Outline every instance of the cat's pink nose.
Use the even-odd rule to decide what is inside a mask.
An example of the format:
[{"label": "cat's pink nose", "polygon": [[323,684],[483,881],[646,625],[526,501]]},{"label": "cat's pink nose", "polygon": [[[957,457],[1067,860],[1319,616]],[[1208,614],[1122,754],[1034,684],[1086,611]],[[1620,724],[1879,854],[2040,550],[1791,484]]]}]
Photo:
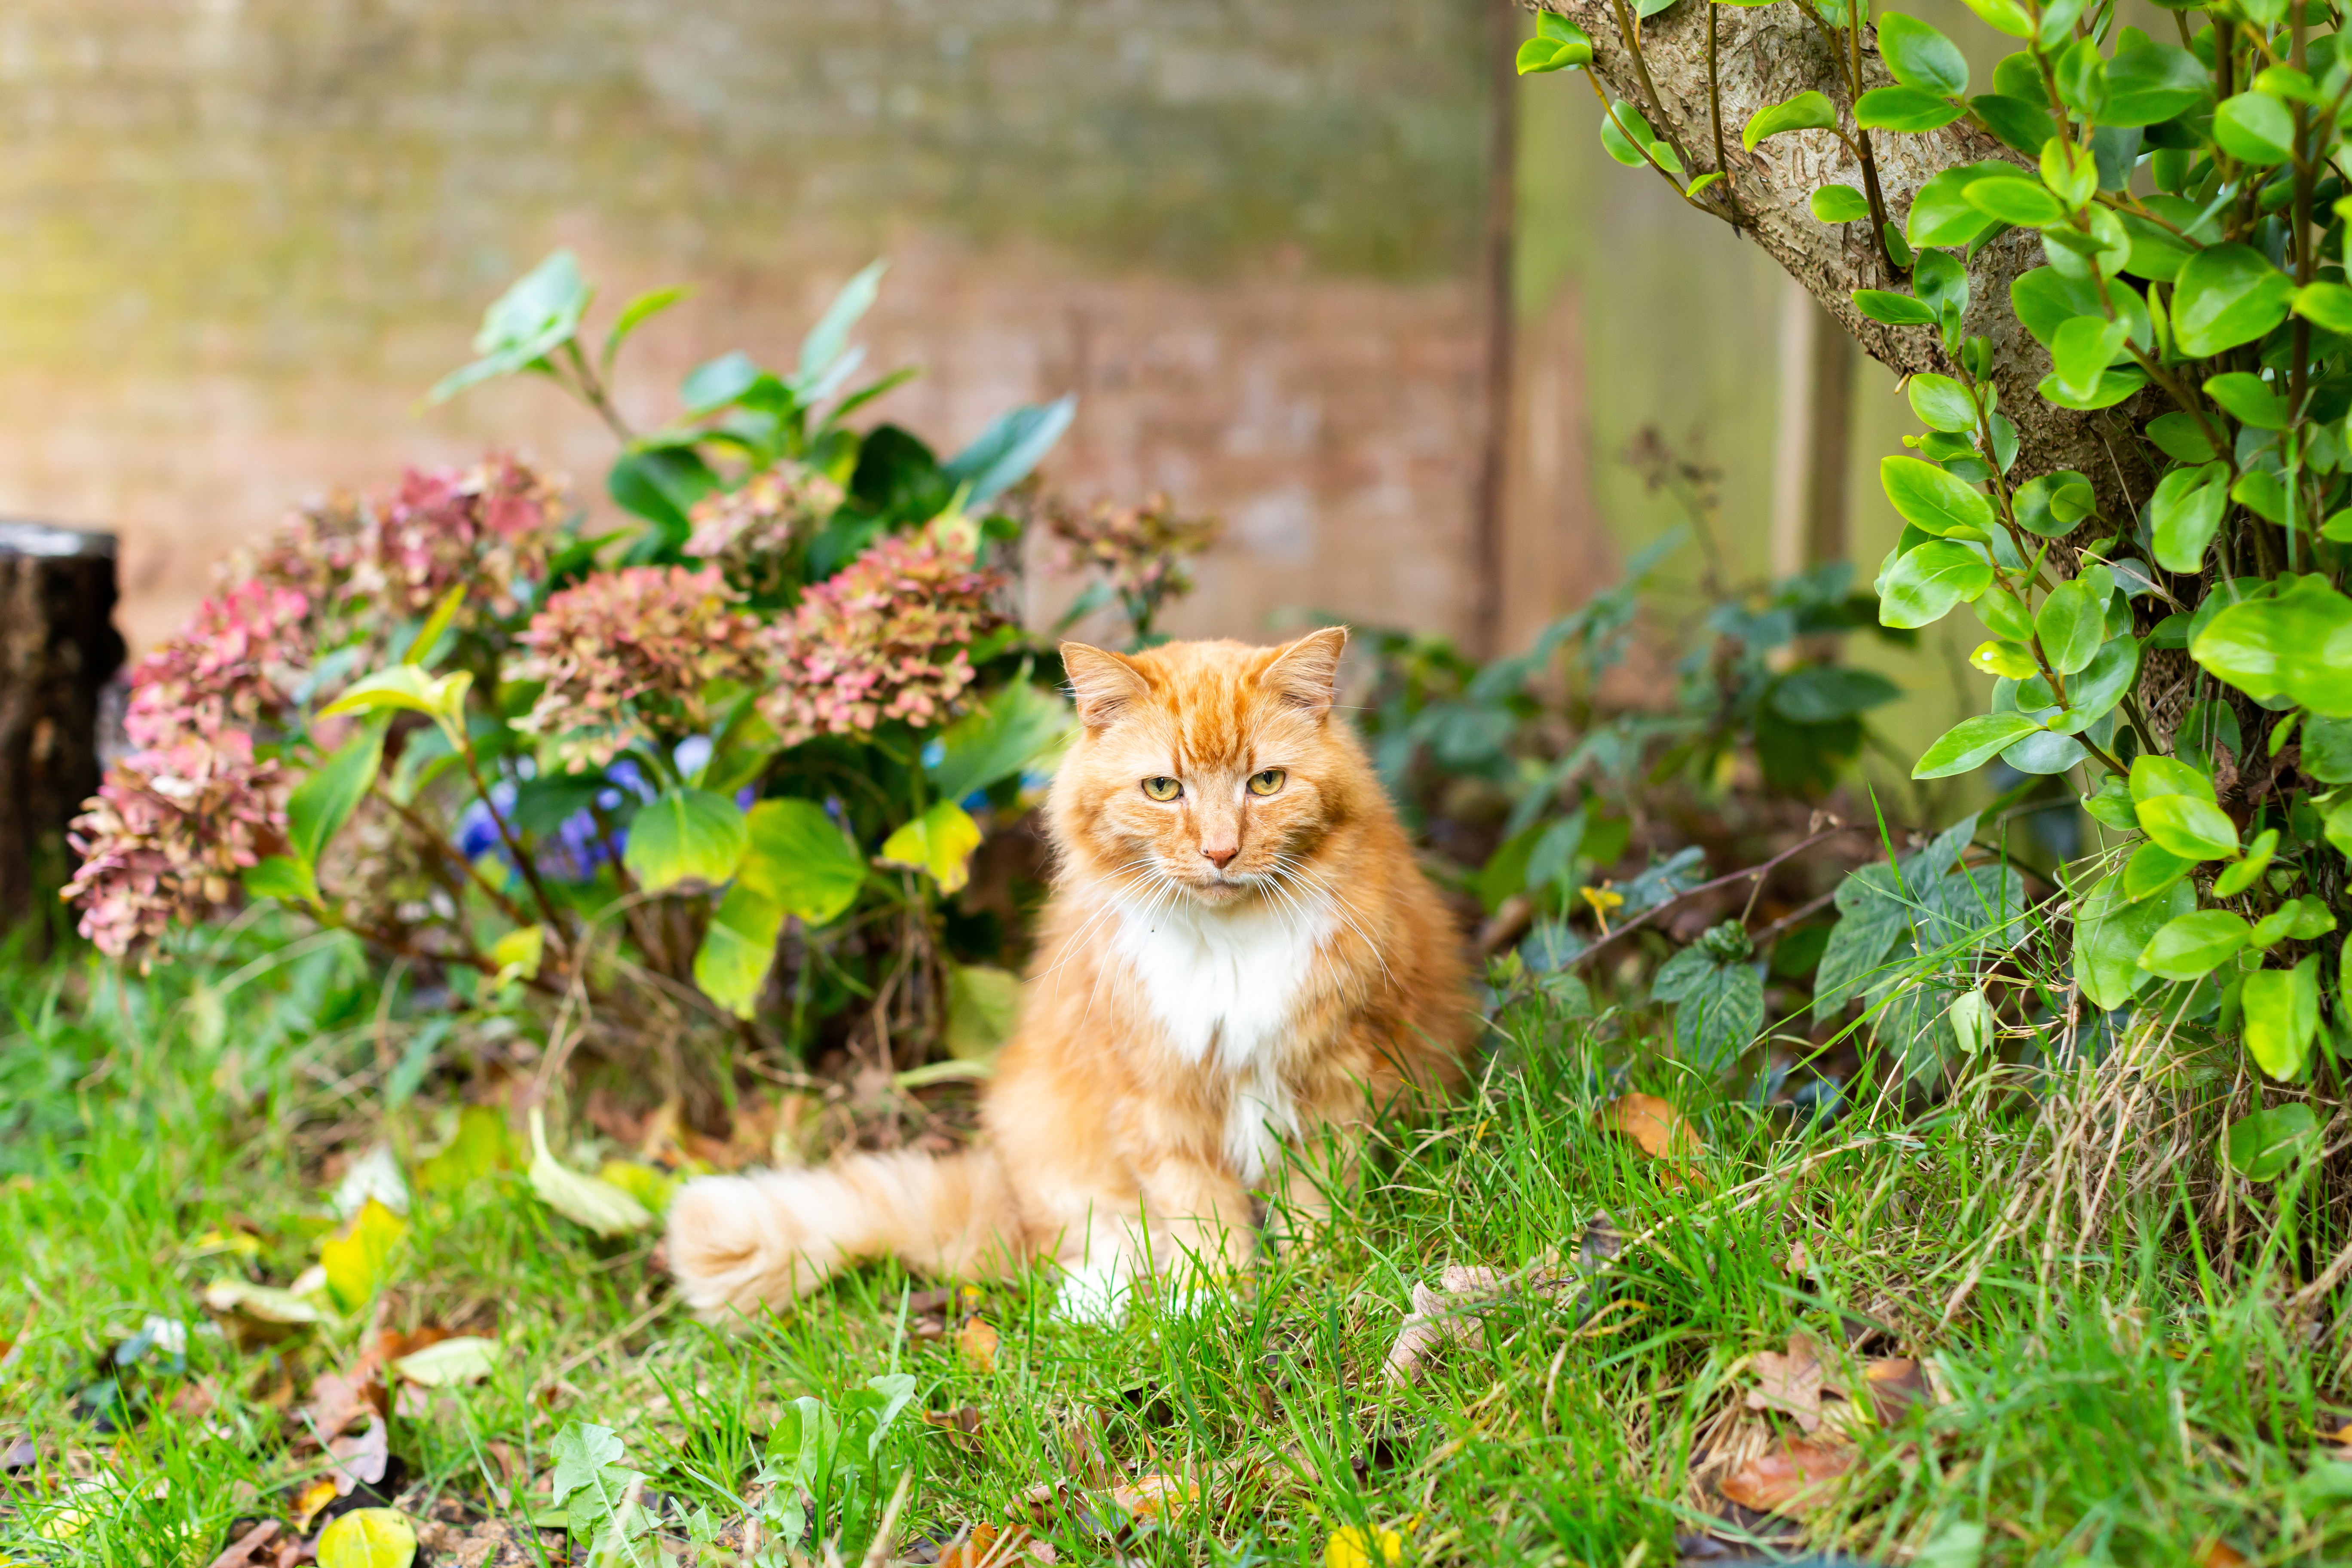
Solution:
[{"label": "cat's pink nose", "polygon": [[1237,847],[1219,848],[1213,848],[1203,844],[1202,854],[1219,870],[1223,870],[1237,855]]}]

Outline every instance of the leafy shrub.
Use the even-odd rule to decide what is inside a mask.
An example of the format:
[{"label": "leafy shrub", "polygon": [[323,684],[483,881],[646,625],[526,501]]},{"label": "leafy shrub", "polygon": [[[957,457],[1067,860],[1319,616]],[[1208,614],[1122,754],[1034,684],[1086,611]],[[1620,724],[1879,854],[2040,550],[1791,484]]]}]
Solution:
[{"label": "leafy shrub", "polygon": [[[806,337],[789,374],[729,353],[686,376],[675,420],[642,435],[625,425],[605,390],[619,349],[677,289],[632,300],[593,354],[583,334],[593,289],[559,252],[489,307],[473,363],[435,388],[440,397],[502,374],[546,376],[598,413],[623,443],[605,486],[632,525],[593,535],[556,479],[509,457],[404,479],[300,513],[136,671],[127,724],[134,746],[77,825],[82,931],[107,952],[152,958],[179,927],[268,896],[445,977],[459,999],[496,1008],[564,1001],[563,1040],[590,1032],[607,1050],[698,1012],[711,1027],[755,1025],[806,1049],[833,1018],[851,1019],[881,1063],[906,1065],[944,1037],[950,996],[1000,991],[1013,932],[949,908],[991,823],[1016,817],[1068,725],[1052,654],[1004,615],[1005,567],[1036,497],[1000,504],[1067,426],[1072,401],[1013,410],[946,459],[903,428],[845,423],[906,373],[859,384],[850,333],[879,287],[880,264],[856,277]],[[1198,535],[1127,531],[1087,557],[1147,625]]]},{"label": "leafy shrub", "polygon": [[[2352,603],[2339,586],[2352,558],[2352,289],[2344,279],[2345,184],[2338,168],[2352,70],[2336,11],[2297,0],[2173,5],[2178,45],[2124,25],[2117,8],[2074,0],[1969,0],[1982,21],[2018,42],[1978,94],[1959,48],[1924,21],[1882,12],[1873,38],[1859,6],[1798,0],[1846,105],[1811,90],[1757,112],[1744,140],[1828,132],[1855,155],[1865,186],[1824,185],[1811,199],[1818,221],[1850,225],[1907,290],[1862,289],[1852,303],[1868,320],[1932,339],[1942,371],[1910,375],[1906,393],[1925,431],[1881,465],[1885,490],[1906,526],[1874,583],[1884,625],[1922,627],[1969,605],[1990,633],[1970,661],[1995,679],[1989,706],[1929,745],[1912,775],[1955,778],[2000,759],[2021,773],[2079,775],[2084,808],[2116,838],[2066,875],[2072,988],[2115,1037],[2233,1036],[2262,1072],[2281,1084],[2336,1083],[2338,1053],[2352,1042],[2338,926],[2352,823]],[[2109,410],[2115,480],[2021,466],[2022,412],[2000,407],[1995,338],[2006,328],[2025,333],[2048,357],[2032,416]],[[1964,119],[2007,151],[1932,174],[1898,226],[1879,186],[1870,138],[1931,132]],[[1655,168],[1697,205],[1730,216],[1717,173],[1690,179],[1683,157],[1630,103],[1611,104],[1602,136],[1621,163]],[[2013,228],[2038,237],[2042,260],[1971,315],[1969,262]],[[2004,888],[1947,901],[1897,877],[1927,957],[1961,901],[2015,931]],[[1594,40],[1568,17],[1547,15],[1519,58],[1523,72],[1591,67]],[[1866,934],[1832,943],[1849,963],[1897,923],[1883,882],[1840,903]],[[1868,85],[1865,45],[1895,79]]]}]

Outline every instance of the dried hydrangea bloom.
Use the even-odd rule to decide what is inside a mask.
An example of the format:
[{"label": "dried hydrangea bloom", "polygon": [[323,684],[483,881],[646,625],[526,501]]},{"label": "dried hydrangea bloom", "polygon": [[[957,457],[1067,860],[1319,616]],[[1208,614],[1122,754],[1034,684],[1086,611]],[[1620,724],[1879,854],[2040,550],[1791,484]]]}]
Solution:
[{"label": "dried hydrangea bloom", "polygon": [[311,600],[297,590],[248,579],[201,603],[182,632],[142,661],[134,671],[124,728],[132,744],[144,749],[168,745],[186,735],[215,736],[230,725],[250,726],[274,719],[312,651],[308,619]]},{"label": "dried hydrangea bloom", "polygon": [[1153,494],[1139,506],[1118,506],[1104,500],[1083,513],[1057,499],[1044,508],[1044,521],[1055,546],[1055,567],[1066,572],[1089,568],[1101,572],[1123,599],[1153,609],[1166,597],[1188,592],[1192,584],[1187,560],[1207,549],[1219,532],[1215,519],[1179,517],[1166,494]]},{"label": "dried hydrangea bloom", "polygon": [[545,683],[532,710],[515,728],[550,739],[556,758],[566,771],[604,767],[624,750],[645,742],[669,742],[706,729],[712,720],[701,694],[715,680],[751,681],[758,677],[760,625],[734,608],[740,598],[715,568],[638,567],[593,576],[551,597],[520,638],[528,650],[506,673],[510,681]]},{"label": "dried hydrangea bloom", "polygon": [[236,895],[238,876],[282,839],[286,826],[275,762],[256,762],[251,737],[240,730],[222,729],[211,733],[187,731],[168,745],[135,752],[117,765],[69,831],[69,841],[82,863],[62,896],[82,906],[79,931],[104,952],[118,956],[155,941],[173,925],[205,919]]},{"label": "dried hydrangea bloom", "polygon": [[817,735],[863,733],[886,720],[904,720],[919,728],[940,721],[974,678],[968,645],[998,620],[989,602],[999,574],[979,569],[973,546],[956,530],[936,524],[921,531],[885,537],[831,579],[810,587],[790,621],[778,624],[772,636],[773,689],[762,699],[761,711],[790,746]]},{"label": "dried hydrangea bloom", "polygon": [[449,588],[463,582],[499,616],[510,615],[517,609],[516,585],[543,574],[552,539],[565,511],[562,486],[515,458],[495,455],[469,469],[407,470],[401,481],[369,504],[350,580],[350,592],[374,601],[394,616],[428,613]]},{"label": "dried hydrangea bloom", "polygon": [[787,555],[796,538],[804,540],[827,520],[845,500],[844,489],[818,470],[788,459],[752,475],[738,489],[708,496],[692,510],[693,532],[683,551],[688,556],[717,562],[733,581],[762,580],[769,574],[762,566]]}]

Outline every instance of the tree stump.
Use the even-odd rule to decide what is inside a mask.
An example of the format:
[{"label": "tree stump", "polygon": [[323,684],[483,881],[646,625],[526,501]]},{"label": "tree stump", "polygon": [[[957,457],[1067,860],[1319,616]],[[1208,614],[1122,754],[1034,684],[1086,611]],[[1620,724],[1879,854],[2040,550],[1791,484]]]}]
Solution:
[{"label": "tree stump", "polygon": [[100,784],[99,711],[101,691],[121,666],[126,648],[110,618],[117,598],[115,536],[26,522],[0,521],[0,929],[33,914],[43,893],[53,895],[71,870],[65,829]]}]

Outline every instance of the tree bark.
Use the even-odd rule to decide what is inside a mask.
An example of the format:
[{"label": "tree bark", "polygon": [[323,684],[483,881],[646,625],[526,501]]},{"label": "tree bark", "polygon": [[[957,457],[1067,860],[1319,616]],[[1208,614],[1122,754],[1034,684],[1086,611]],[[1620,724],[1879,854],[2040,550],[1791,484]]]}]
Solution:
[{"label": "tree bark", "polygon": [[[1756,111],[1811,89],[1826,94],[1850,125],[1852,104],[1830,43],[1791,4],[1759,7],[1716,6],[1717,80],[1727,177],[1740,230],[1808,289],[1867,353],[1900,374],[1952,370],[1932,328],[1885,326],[1860,315],[1850,297],[1859,288],[1907,291],[1907,280],[1888,271],[1866,221],[1829,226],[1811,216],[1809,198],[1823,184],[1865,185],[1860,162],[1830,131],[1793,131],[1765,141],[1752,154],[1739,149],[1738,131]],[[2085,474],[2111,515],[2129,516],[2154,482],[2133,430],[2132,404],[2092,414],[2055,408],[2034,392],[2050,363],[2010,309],[2010,284],[2044,260],[2037,234],[2010,229],[1988,244],[1967,264],[1971,284],[1965,331],[1990,340],[2000,410],[2018,426],[2018,480],[2068,468]],[[1591,74],[1610,97],[1640,107],[1658,132],[1683,150],[1693,176],[1716,168],[1708,67],[1708,6],[1688,0],[1641,24],[1641,54],[1658,100],[1653,103],[1619,27],[1612,0],[1535,0],[1580,26],[1593,40]],[[1927,134],[1873,133],[1870,144],[1888,216],[1900,226],[1920,185],[1945,168],[1987,159],[2025,162],[1964,120]],[[1862,71],[1865,89],[1893,82],[1866,37]],[[1625,177],[1662,177],[1643,170]]]},{"label": "tree bark", "polygon": [[114,536],[22,522],[0,522],[0,929],[31,915],[41,892],[53,892],[70,870],[64,831],[100,782],[98,715],[100,692],[122,662],[125,647],[110,619],[117,596]]}]

